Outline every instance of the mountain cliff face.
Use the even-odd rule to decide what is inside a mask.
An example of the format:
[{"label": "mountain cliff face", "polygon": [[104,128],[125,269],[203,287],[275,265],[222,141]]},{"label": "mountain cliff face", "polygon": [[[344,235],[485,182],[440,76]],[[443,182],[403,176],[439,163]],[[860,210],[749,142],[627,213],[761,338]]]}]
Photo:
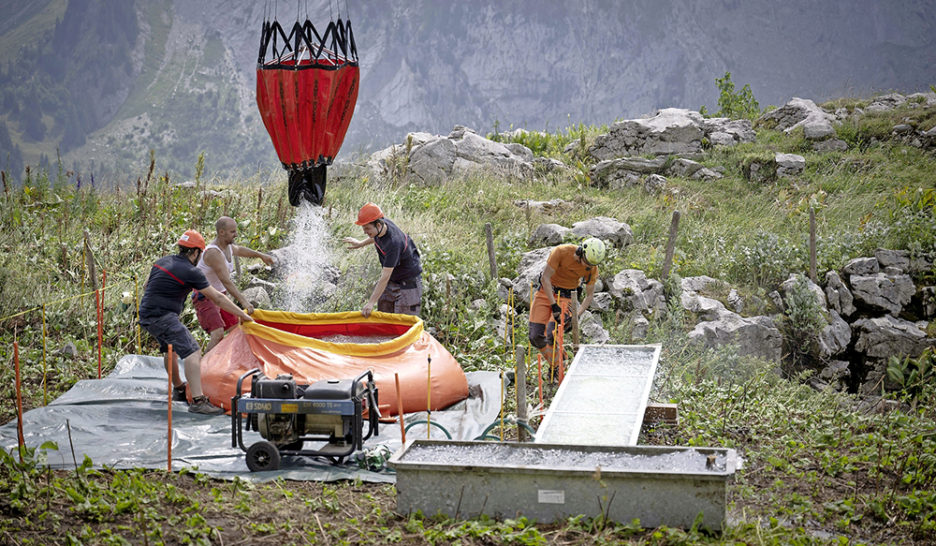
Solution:
[{"label": "mountain cliff face", "polygon": [[[402,141],[408,131],[447,133],[458,123],[482,132],[513,127],[556,130],[573,123],[603,124],[671,106],[718,109],[715,79],[729,70],[737,84],[749,84],[761,105],[781,104],[796,95],[818,100],[890,90],[919,91],[936,82],[936,5],[927,0],[833,2],[749,0],[678,1],[670,0],[530,2],[455,2],[374,0],[339,4],[341,17],[351,16],[363,75],[357,106],[340,158]],[[67,167],[114,175],[138,172],[154,149],[159,166],[189,177],[200,153],[205,152],[209,172],[228,174],[277,163],[274,151],[257,113],[254,92],[259,33],[265,10],[284,22],[296,20],[296,3],[246,0],[42,0],[0,7],[0,56],[4,61],[0,79],[0,148],[0,167],[16,171],[10,160],[18,151],[27,164],[63,154]],[[312,0],[300,9],[317,25],[325,25],[336,4]]]}]

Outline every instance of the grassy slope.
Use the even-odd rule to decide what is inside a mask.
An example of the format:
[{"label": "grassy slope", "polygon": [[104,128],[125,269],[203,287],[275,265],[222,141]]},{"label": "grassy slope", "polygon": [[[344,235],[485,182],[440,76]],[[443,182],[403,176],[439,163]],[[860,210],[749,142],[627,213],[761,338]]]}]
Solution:
[{"label": "grassy slope", "polygon": [[[753,542],[780,544],[835,541],[923,543],[936,532],[936,442],[932,425],[936,416],[936,398],[931,385],[908,411],[881,414],[857,409],[857,400],[842,394],[815,392],[799,383],[779,379],[771,364],[737,356],[731,349],[704,353],[686,343],[686,318],[675,306],[653,320],[648,341],[662,343],[664,351],[653,400],[680,404],[680,426],[643,431],[642,444],[733,446],[745,457],[745,466],[729,489],[730,526],[721,538],[673,529],[646,530],[585,519],[528,528],[528,522],[459,522],[394,515],[392,493],[381,486],[282,484],[254,487],[151,473],[58,473],[53,489],[42,489],[54,479],[36,471],[13,472],[9,460],[0,469],[3,521],[0,532],[44,541],[52,521],[88,542],[103,542],[115,533],[137,543],[157,529],[172,542],[188,536],[211,540],[293,541],[421,543],[428,541],[548,543],[633,541],[646,543]],[[633,266],[657,276],[672,210],[683,213],[675,271],[681,275],[708,274],[730,281],[746,294],[762,296],[789,272],[805,270],[808,205],[818,208],[821,270],[882,247],[934,250],[934,207],[914,198],[917,187],[932,191],[936,168],[932,155],[895,143],[865,144],[850,152],[820,155],[803,151],[799,137],[762,131],[757,143],[708,153],[704,164],[726,168],[727,178],[714,182],[670,179],[670,192],[651,196],[638,187],[613,192],[563,177],[521,182],[482,177],[429,188],[402,183],[380,184],[361,176],[331,182],[328,201],[337,264],[346,272],[372,266],[372,255],[342,252],[339,237],[360,234],[351,221],[360,204],[371,199],[417,238],[428,277],[424,318],[467,369],[502,369],[505,365],[503,342],[490,325],[500,301],[487,281],[483,225],[493,223],[502,276],[513,276],[531,230],[544,221],[565,225],[594,216],[610,216],[631,224],[635,245],[612,251],[605,275]],[[272,249],[284,244],[292,209],[282,203],[282,174],[231,182],[228,197],[193,199],[191,191],[172,188],[153,178],[144,192],[98,193],[64,175],[3,195],[0,252],[0,318],[87,290],[80,254],[81,232],[87,228],[99,265],[107,269],[104,372],[124,353],[155,351],[150,339],[138,350],[129,314],[116,303],[120,291],[132,291],[152,259],[168,252],[177,233],[190,226],[206,231],[220,213],[241,219],[241,239],[258,249]],[[0,356],[9,361],[14,331],[22,349],[27,408],[41,404],[43,369],[53,398],[79,379],[97,376],[93,298],[47,305],[46,327],[51,339],[43,368],[42,313],[36,310],[2,322]],[[807,172],[799,178],[756,186],[742,179],[739,166],[747,154],[769,151],[798,152],[807,157]],[[527,217],[513,200],[558,198],[571,202],[567,212]],[[3,421],[12,417],[12,368],[0,370]],[[329,304],[336,309],[357,308],[367,289],[361,282]],[[610,314],[604,319],[616,343],[628,343],[630,331]],[[53,350],[71,339],[79,348],[77,360],[52,355]],[[447,273],[456,278],[450,299],[440,275]],[[86,488],[84,503],[59,491]],[[468,304],[479,297],[487,302],[481,311],[471,311]],[[35,501],[54,496],[55,509]],[[516,340],[525,339],[525,325],[520,324]],[[203,515],[197,522],[184,515],[193,511]]]}]

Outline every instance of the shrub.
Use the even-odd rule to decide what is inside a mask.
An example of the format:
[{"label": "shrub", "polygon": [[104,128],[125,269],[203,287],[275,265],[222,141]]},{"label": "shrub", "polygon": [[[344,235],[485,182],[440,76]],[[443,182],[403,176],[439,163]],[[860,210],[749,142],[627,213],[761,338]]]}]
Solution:
[{"label": "shrub", "polygon": [[781,324],[785,342],[794,370],[799,369],[813,360],[819,333],[825,325],[821,307],[804,276],[798,275],[796,281],[787,295]]},{"label": "shrub", "polygon": [[761,113],[759,105],[755,99],[751,90],[749,84],[745,84],[740,91],[735,92],[735,84],[731,81],[731,72],[726,72],[722,78],[716,78],[716,83],[720,93],[718,101],[719,109],[717,116],[738,119],[740,118],[752,120],[758,117]]}]

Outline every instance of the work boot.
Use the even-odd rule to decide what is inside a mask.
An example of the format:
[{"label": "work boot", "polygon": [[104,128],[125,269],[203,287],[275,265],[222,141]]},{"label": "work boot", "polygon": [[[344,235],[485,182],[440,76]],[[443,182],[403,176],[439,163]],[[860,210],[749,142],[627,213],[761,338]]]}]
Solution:
[{"label": "work boot", "polygon": [[200,396],[193,399],[192,403],[188,409],[189,412],[209,415],[218,415],[224,413],[223,409],[214,405],[208,400],[207,396]]},{"label": "work boot", "polygon": [[184,383],[178,386],[173,387],[172,401],[182,401],[187,403],[187,392],[186,394],[187,383]]}]

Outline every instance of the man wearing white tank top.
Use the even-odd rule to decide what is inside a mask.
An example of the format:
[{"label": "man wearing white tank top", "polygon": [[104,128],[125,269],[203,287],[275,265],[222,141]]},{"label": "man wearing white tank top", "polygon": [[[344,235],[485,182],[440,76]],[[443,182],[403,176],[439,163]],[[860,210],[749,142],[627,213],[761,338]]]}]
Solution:
[{"label": "man wearing white tank top", "polygon": [[[237,235],[237,224],[232,217],[223,216],[216,221],[217,236],[206,248],[197,266],[205,275],[210,285],[217,290],[240,302],[245,311],[250,315],[255,309],[238,289],[230,276],[234,269],[233,256],[249,258],[259,258],[272,267],[274,263],[273,256],[233,243]],[[222,340],[225,333],[239,322],[237,317],[220,308],[207,298],[195,293],[193,297],[199,323],[210,336],[209,342],[205,349],[205,354]]]}]

